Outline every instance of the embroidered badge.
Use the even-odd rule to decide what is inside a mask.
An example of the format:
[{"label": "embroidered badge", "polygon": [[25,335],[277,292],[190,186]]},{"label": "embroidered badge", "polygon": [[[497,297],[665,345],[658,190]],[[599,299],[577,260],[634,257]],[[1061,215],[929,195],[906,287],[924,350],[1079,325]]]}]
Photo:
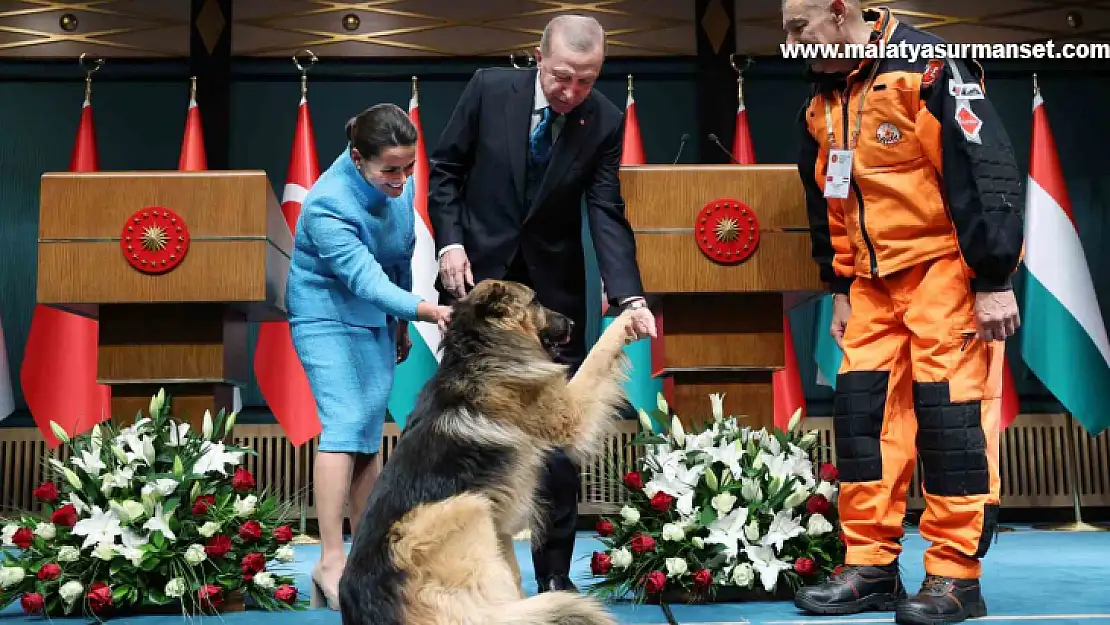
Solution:
[{"label": "embroidered badge", "polygon": [[902,135],[899,129],[893,124],[889,122],[884,122],[877,127],[876,136],[877,140],[882,144],[887,146],[896,144],[902,139]]},{"label": "embroidered badge", "polygon": [[921,84],[923,88],[932,86],[940,76],[941,71],[943,68],[943,61],[939,59],[932,59],[929,62],[922,76]]},{"label": "embroidered badge", "polygon": [[955,115],[955,119],[962,131],[966,139],[970,142],[981,144],[980,133],[983,124],[981,120],[974,112],[967,101],[960,101]]}]

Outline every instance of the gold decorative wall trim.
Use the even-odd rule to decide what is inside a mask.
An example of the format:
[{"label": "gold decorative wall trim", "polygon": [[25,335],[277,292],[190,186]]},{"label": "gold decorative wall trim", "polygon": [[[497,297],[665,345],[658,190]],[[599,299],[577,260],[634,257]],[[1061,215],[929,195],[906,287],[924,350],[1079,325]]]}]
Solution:
[{"label": "gold decorative wall trim", "polygon": [[75,58],[82,53],[106,57],[187,57],[189,53],[190,2],[186,0],[97,0],[78,2],[43,0],[1,0],[0,5],[0,57],[43,58]]},{"label": "gold decorative wall trim", "polygon": [[[1067,448],[1066,420],[1061,414],[1021,414],[1003,434],[1000,448],[1003,508],[1072,508],[1074,487],[1067,466],[1072,452],[1077,452],[1080,499],[1083,506],[1110,507],[1110,433],[1091,438],[1076,424],[1074,451]],[[258,485],[298,508],[305,519],[315,519],[315,503],[311,487],[315,440],[298,449],[289,444],[278,425],[241,425],[236,427],[236,444],[253,448],[258,456],[248,456],[244,465],[255,474]],[[50,454],[36,428],[0,428],[0,512],[15,510],[37,510],[31,493],[43,480],[43,468]],[[608,440],[604,456],[584,468],[578,508],[582,514],[614,513],[627,501],[618,484],[621,476],[638,462],[638,449],[628,446],[638,430],[637,421],[622,421],[617,433]],[[836,462],[831,418],[810,418],[807,427],[819,430],[822,444],[827,447],[820,460]],[[908,508],[921,511],[925,504],[918,469],[910,486]],[[386,463],[398,440],[398,428],[390,422],[383,431],[383,458]]]},{"label": "gold decorative wall trim", "polygon": [[612,0],[602,1],[488,0],[480,2],[460,2],[453,0],[379,0],[367,2],[340,2],[317,0],[236,0],[233,19],[232,54],[236,56],[285,56],[297,49],[309,47],[322,56],[344,57],[467,56],[501,56],[537,46],[545,23],[559,13],[576,13],[594,16],[607,30],[610,56],[666,56],[695,54],[694,3],[690,0]]}]

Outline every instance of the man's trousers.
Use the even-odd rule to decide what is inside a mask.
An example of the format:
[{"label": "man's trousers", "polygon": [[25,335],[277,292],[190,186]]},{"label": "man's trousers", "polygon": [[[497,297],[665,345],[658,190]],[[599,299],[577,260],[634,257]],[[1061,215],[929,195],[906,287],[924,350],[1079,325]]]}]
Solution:
[{"label": "man's trousers", "polygon": [[919,456],[926,507],[918,529],[930,544],[925,553],[925,567],[928,574],[959,578],[979,578],[981,571],[980,559],[985,555],[996,528],[1000,494],[999,459],[1000,419],[1004,342],[987,342],[976,338],[975,296],[970,290],[969,274],[957,255],[927,261],[882,279],[855,278],[850,291],[851,314],[843,340],[844,358],[837,379],[834,413],[835,442],[841,482],[839,514],[847,550],[846,565],[887,565],[900,555],[907,491]]}]

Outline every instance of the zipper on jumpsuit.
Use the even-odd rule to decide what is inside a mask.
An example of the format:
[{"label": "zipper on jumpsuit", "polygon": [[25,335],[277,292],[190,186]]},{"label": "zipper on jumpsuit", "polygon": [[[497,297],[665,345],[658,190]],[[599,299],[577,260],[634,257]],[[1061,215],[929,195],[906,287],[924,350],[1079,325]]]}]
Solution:
[{"label": "zipper on jumpsuit", "polygon": [[[850,180],[851,188],[856,198],[858,206],[858,220],[861,234],[869,254],[871,278],[878,278],[878,271],[876,253],[872,242],[867,232],[865,221],[865,207],[862,193],[857,184],[855,175],[851,175]],[[844,137],[845,142],[849,141],[850,132],[849,116],[851,85],[845,85],[844,95],[842,99],[842,106]]]}]

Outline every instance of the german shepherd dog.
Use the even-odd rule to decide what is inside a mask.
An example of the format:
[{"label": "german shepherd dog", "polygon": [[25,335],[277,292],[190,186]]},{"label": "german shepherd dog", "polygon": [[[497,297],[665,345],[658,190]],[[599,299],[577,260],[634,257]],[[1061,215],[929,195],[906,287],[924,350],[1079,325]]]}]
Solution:
[{"label": "german shepherd dog", "polygon": [[529,526],[537,533],[535,490],[546,452],[561,447],[582,461],[599,452],[625,396],[621,385],[627,369],[622,349],[632,337],[628,314],[620,316],[600,338],[570,381],[567,366],[554,362],[554,348],[570,338],[571,321],[539,304],[532,289],[517,283],[483,280],[456,307],[442,343],[442,359],[438,370],[423,389],[416,406],[369,499],[339,585],[340,609],[344,625],[612,625],[616,623],[599,602],[578,594],[551,591],[525,599],[511,537]]}]

